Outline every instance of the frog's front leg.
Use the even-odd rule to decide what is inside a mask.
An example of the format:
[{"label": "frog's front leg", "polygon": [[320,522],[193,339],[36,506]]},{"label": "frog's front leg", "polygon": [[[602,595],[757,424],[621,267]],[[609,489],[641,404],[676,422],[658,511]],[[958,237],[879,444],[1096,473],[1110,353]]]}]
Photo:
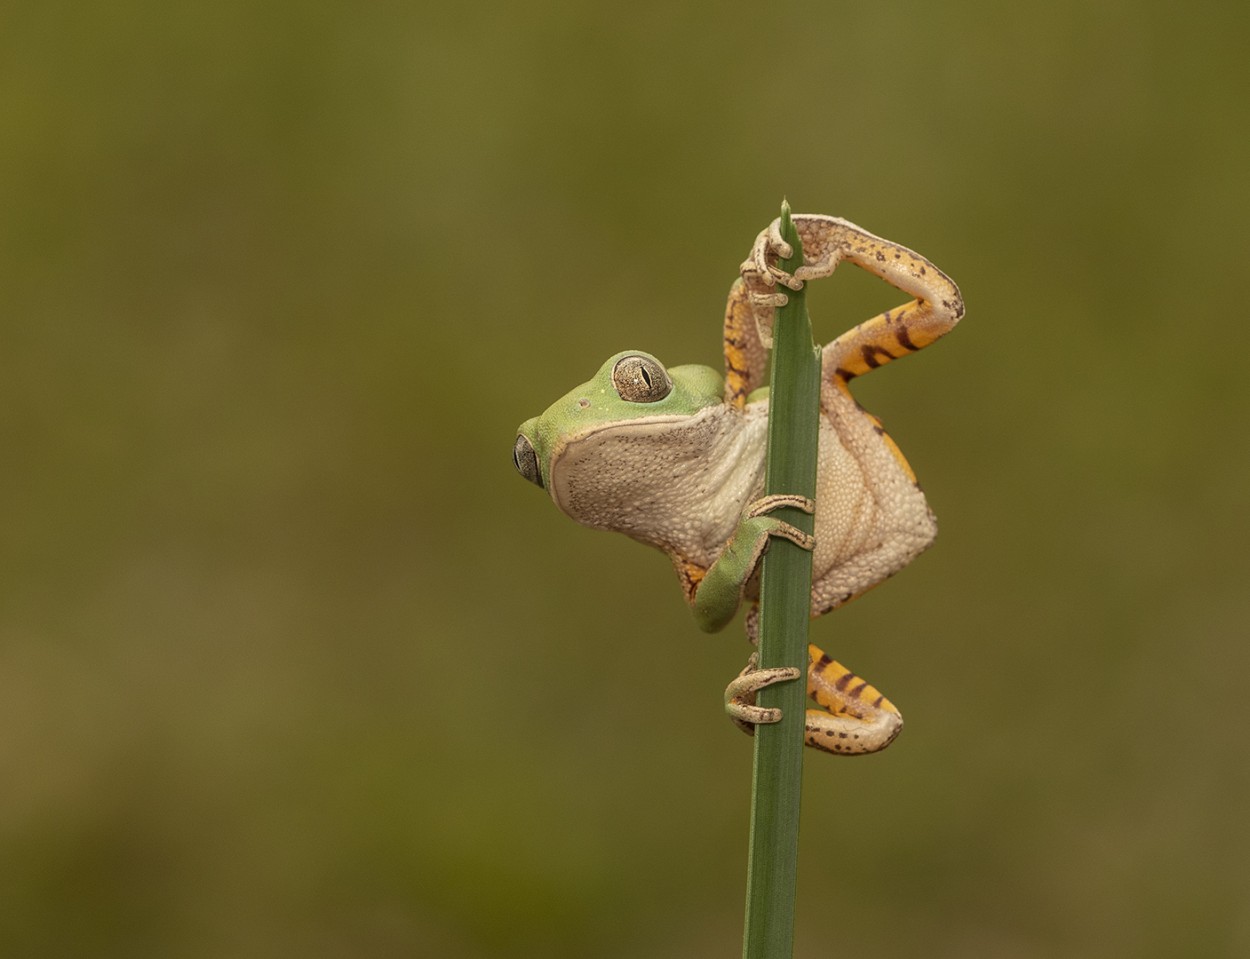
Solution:
[{"label": "frog's front leg", "polygon": [[[808,693],[822,709],[807,709],[805,716],[805,745],[842,756],[865,754],[884,749],[896,738],[904,723],[898,709],[874,687],[831,658],[814,645],[809,645]],[[757,692],[766,686],[797,677],[797,669],[756,669],[757,655],[753,653],[745,669],[728,687],[725,694],[726,710],[735,724],[752,735],[756,724],[780,721],[780,710],[755,706]]]},{"label": "frog's front leg", "polygon": [[757,317],[759,298],[766,295],[760,283],[751,283],[744,277],[737,280],[731,288],[725,312],[723,340],[725,371],[725,383],[724,398],[726,403],[742,409],[748,396],[753,390],[768,384],[771,322],[765,327]]},{"label": "frog's front leg", "polygon": [[765,496],[749,505],[730,540],[696,587],[692,602],[695,617],[699,627],[708,632],[718,631],[732,619],[741,603],[744,587],[758,565],[771,537],[784,537],[807,551],[814,549],[814,538],[796,527],[765,514],[780,507],[795,507],[809,514],[814,512],[815,502],[800,496],[782,494]]}]

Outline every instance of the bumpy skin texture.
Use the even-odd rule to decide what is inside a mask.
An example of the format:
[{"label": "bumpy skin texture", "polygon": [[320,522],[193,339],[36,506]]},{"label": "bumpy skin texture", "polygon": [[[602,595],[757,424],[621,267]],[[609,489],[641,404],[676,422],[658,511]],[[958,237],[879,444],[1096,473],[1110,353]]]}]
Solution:
[{"label": "bumpy skin texture", "polygon": [[[754,571],[770,537],[789,534],[783,523],[748,509],[762,496],[768,400],[751,394],[766,383],[773,311],[784,301],[784,289],[828,275],[844,260],[873,273],[912,297],[911,301],[859,324],[824,347],[811,613],[817,617],[867,590],[906,565],[933,541],[937,526],[910,467],[879,421],[856,403],[848,386],[854,378],[928,345],[955,326],[964,311],[959,291],[950,279],[925,258],[835,217],[797,214],[793,219],[803,246],[803,264],[791,278],[777,268],[778,257],[789,255],[776,221],[758,237],[729,296],[724,323],[725,377],[699,366],[664,368],[651,356],[631,350],[609,359],[597,375],[520,428],[516,456],[523,474],[548,489],[558,508],[585,525],[619,531],[664,551],[672,561],[701,628],[716,631],[731,619],[742,600],[755,600]],[[874,751],[889,744],[902,726],[898,711],[879,692],[813,647],[808,691],[823,709],[808,711],[808,744],[843,755]],[[756,690],[785,677],[749,666],[727,691],[727,710],[743,725],[776,719],[753,705]],[[646,402],[629,401],[621,389],[644,391]],[[649,371],[642,387],[637,386],[640,365]],[[668,391],[650,377],[669,377]],[[634,372],[622,384],[621,365]]]}]

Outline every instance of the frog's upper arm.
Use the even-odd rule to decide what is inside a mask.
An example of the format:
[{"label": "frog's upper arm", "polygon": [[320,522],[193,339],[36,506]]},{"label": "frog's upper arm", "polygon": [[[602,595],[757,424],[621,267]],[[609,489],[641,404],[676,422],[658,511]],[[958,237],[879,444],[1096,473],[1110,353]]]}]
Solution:
[{"label": "frog's upper arm", "polygon": [[725,383],[724,401],[741,409],[751,391],[767,385],[769,376],[768,348],[762,341],[750,290],[745,280],[740,278],[732,285],[726,307],[724,327]]},{"label": "frog's upper arm", "polygon": [[745,585],[754,572],[767,546],[770,537],[784,538],[807,550],[814,549],[815,542],[812,535],[780,519],[765,514],[782,507],[793,507],[810,514],[814,512],[815,502],[798,496],[781,494],[765,496],[750,504],[730,540],[696,587],[692,601],[693,610],[698,626],[708,632],[715,632],[724,627],[734,616],[741,602]]}]

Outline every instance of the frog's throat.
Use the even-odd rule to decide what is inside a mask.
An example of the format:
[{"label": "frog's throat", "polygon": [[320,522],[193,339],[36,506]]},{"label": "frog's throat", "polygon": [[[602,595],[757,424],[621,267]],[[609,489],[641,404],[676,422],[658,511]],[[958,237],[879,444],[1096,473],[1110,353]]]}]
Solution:
[{"label": "frog's throat", "polygon": [[586,526],[617,531],[697,563],[710,563],[730,537],[747,502],[758,493],[763,481],[766,418],[714,406],[692,415],[661,416],[589,430],[565,442],[551,457],[550,492],[559,509]]}]

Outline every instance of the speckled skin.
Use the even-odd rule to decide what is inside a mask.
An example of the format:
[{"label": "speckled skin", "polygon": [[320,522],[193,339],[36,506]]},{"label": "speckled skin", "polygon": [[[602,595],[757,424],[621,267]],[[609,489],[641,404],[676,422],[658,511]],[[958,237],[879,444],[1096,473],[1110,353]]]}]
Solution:
[{"label": "speckled skin", "polygon": [[[642,357],[664,376],[663,367],[651,356],[631,350],[611,358],[594,377],[520,428],[517,468],[548,491],[560,509],[584,525],[618,531],[664,551],[671,559],[702,628],[717,629],[730,619],[741,599],[755,600],[753,573],[770,535],[788,535],[777,520],[749,515],[749,507],[762,496],[768,411],[766,390],[772,311],[785,300],[783,290],[830,274],[845,259],[912,295],[912,301],[862,323],[823,347],[819,457],[814,534],[812,614],[818,616],[860,594],[902,568],[931,543],[936,533],[935,520],[908,464],[879,421],[856,403],[847,384],[855,377],[929,344],[953,327],[964,311],[956,285],[925,258],[835,217],[798,214],[792,218],[803,246],[804,265],[791,278],[776,268],[777,257],[790,255],[776,221],[759,235],[730,294],[725,316],[725,377],[698,365],[666,370],[673,387],[659,401],[629,402],[612,375],[622,358]],[[808,689],[825,710],[809,711],[808,744],[833,752],[868,752],[888,746],[902,725],[896,709],[873,688],[813,647]],[[750,668],[731,688],[730,713],[745,722],[767,721],[753,705],[754,693],[766,679]]]}]

